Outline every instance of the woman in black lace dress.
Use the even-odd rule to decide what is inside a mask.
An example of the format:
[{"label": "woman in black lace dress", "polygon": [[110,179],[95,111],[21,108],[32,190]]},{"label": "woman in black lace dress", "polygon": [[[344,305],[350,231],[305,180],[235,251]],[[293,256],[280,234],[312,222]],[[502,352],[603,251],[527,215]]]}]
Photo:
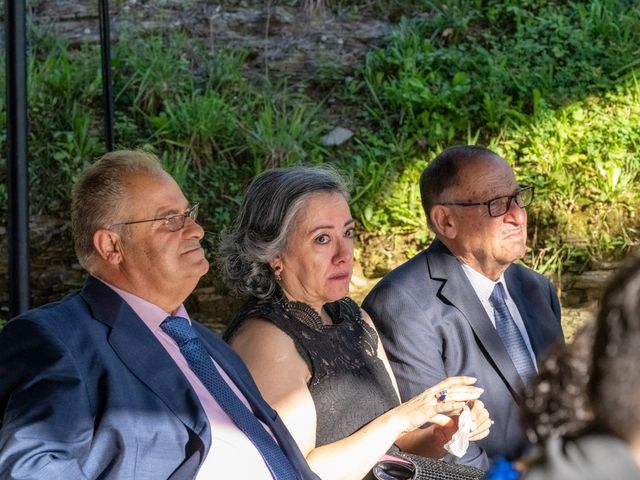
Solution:
[{"label": "woman in black lace dress", "polygon": [[[483,438],[489,433],[490,421],[488,413],[478,398],[482,392],[470,377],[451,377],[401,405],[395,380],[371,320],[347,295],[353,266],[353,241],[354,223],[347,202],[347,191],[340,177],[331,169],[315,167],[295,167],[270,170],[257,177],[249,188],[236,224],[223,238],[221,248],[224,278],[237,292],[250,295],[251,301],[229,326],[225,338],[244,360],[265,398],[277,411],[304,453],[312,469],[323,479],[341,478],[362,479],[394,443],[436,459],[446,454],[443,446],[457,427],[446,414],[457,414],[468,401],[476,427],[470,433],[471,441]],[[426,424],[418,445],[405,445],[401,436]]]}]

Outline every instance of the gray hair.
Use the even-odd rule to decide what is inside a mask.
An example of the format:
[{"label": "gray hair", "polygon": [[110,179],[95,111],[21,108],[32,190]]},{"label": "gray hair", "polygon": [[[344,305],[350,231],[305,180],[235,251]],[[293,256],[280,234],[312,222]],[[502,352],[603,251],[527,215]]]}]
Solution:
[{"label": "gray hair", "polygon": [[267,170],[255,178],[247,190],[243,204],[233,227],[223,234],[219,250],[223,280],[237,293],[249,295],[260,298],[267,298],[275,293],[277,284],[268,262],[283,251],[305,205],[312,195],[322,192],[338,192],[348,200],[349,196],[347,183],[336,170],[327,166],[295,166]]},{"label": "gray hair", "polygon": [[93,244],[93,237],[96,231],[120,220],[117,216],[122,212],[129,192],[125,183],[131,175],[141,173],[153,175],[161,175],[165,173],[158,159],[152,154],[140,151],[121,150],[107,153],[82,173],[72,188],[71,223],[76,254],[80,264],[90,272],[96,251]]}]

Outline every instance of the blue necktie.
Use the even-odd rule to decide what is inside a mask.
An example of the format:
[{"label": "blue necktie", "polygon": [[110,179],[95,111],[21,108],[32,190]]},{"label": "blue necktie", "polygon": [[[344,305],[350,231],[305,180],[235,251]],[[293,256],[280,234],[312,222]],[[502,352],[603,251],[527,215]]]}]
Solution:
[{"label": "blue necktie", "polygon": [[196,332],[185,318],[169,316],[161,324],[162,330],[175,340],[179,347],[190,368],[202,382],[207,389],[240,430],[248,437],[260,453],[275,479],[280,480],[296,479],[296,475],[290,463],[280,448],[256,417],[237,396],[221,376],[214,365],[210,356],[204,347]]},{"label": "blue necktie", "polygon": [[493,306],[497,333],[498,333],[520,376],[526,385],[538,375],[522,335],[508,309],[505,299],[504,289],[501,283],[497,283],[490,297],[490,300]]}]

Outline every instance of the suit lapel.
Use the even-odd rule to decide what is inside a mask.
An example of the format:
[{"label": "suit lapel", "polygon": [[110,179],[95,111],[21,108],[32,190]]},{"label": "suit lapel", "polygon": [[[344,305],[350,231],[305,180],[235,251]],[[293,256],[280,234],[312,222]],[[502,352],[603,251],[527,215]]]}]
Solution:
[{"label": "suit lapel", "polygon": [[[158,396],[185,426],[195,432],[202,441],[207,453],[211,445],[211,434],[208,421],[195,392],[170,356],[143,322],[119,295],[99,280],[89,277],[81,294],[91,309],[95,318],[112,328],[109,341],[115,352],[125,365]],[[293,465],[301,478],[318,478],[306,469],[306,462],[286,428],[273,409],[269,407],[259,395],[257,387],[251,388],[246,384],[245,375],[237,370],[221,351],[207,342],[203,342],[209,353],[225,371],[245,396],[258,418],[271,428],[278,442],[290,459],[296,459]],[[182,468],[170,478],[183,478]]]},{"label": "suit lapel", "polygon": [[463,270],[459,262],[442,243],[436,240],[432,246],[427,250],[428,273],[432,279],[442,281],[442,286],[437,294],[441,299],[457,308],[468,321],[482,347],[486,352],[487,359],[493,364],[498,373],[503,379],[517,400],[524,388],[524,384],[498,334]]},{"label": "suit lapel", "polygon": [[117,293],[95,278],[89,277],[81,294],[91,308],[95,318],[111,327],[109,342],[117,356],[144,384],[148,386],[185,425],[199,436],[208,447],[210,439],[206,417],[197,396],[184,376],[170,356],[143,322]]},{"label": "suit lapel", "polygon": [[[236,353],[231,351],[224,352],[231,349],[224,344],[225,349],[217,348],[216,342],[224,343],[221,339],[216,339],[212,342],[203,342],[209,354],[227,374],[247,400],[257,418],[267,425],[275,437],[281,449],[282,449],[300,478],[318,478],[307,469],[307,464],[295,441],[278,415],[266,402],[261,396],[248,371],[244,368],[238,369],[229,358]],[[243,361],[238,358],[239,363]]]},{"label": "suit lapel", "polygon": [[[268,414],[260,400],[254,395],[258,388],[252,389],[246,384],[242,372],[238,372],[231,362],[229,362],[225,354],[209,342],[202,342],[210,355],[216,362],[227,374],[247,400],[260,420],[266,423],[273,423],[273,417]],[[218,340],[223,343],[222,339]]]}]

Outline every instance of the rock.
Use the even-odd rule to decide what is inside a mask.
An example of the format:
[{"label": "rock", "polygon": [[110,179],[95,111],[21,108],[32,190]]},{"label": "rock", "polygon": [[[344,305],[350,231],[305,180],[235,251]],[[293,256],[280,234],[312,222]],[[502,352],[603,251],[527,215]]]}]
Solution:
[{"label": "rock", "polygon": [[596,270],[587,272],[574,276],[571,285],[573,289],[583,289],[589,291],[600,291],[608,281],[612,274],[612,270]]},{"label": "rock", "polygon": [[354,134],[351,130],[341,127],[336,127],[330,132],[321,138],[321,142],[326,145],[331,146],[336,146],[342,144],[351,138]]},{"label": "rock", "polygon": [[374,43],[386,37],[390,30],[390,24],[384,22],[373,20],[362,23],[351,33],[352,37],[362,43]]},{"label": "rock", "polygon": [[270,26],[274,27],[277,26],[288,26],[292,25],[296,23],[296,15],[286,8],[277,6],[270,11],[271,16],[269,19]]},{"label": "rock", "polygon": [[577,307],[583,304],[588,301],[586,291],[579,289],[569,289],[562,292],[561,298],[562,304],[568,307]]}]

